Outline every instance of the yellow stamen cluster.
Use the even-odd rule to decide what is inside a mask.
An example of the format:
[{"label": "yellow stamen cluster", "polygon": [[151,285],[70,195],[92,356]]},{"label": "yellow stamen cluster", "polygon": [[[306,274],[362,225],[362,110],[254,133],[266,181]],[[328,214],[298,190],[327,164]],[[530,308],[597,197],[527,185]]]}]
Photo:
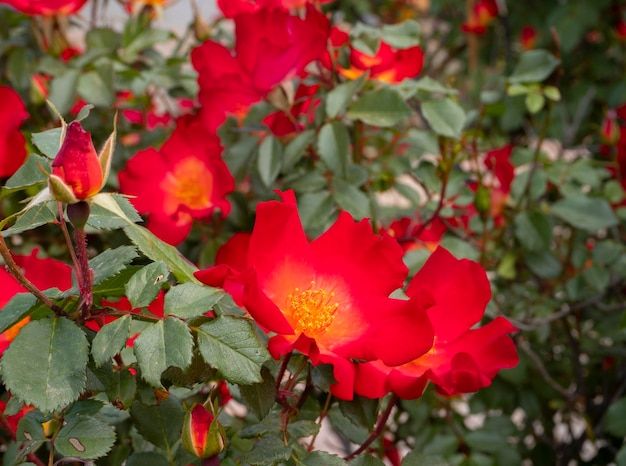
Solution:
[{"label": "yellow stamen cluster", "polygon": [[287,298],[287,305],[291,316],[294,322],[295,331],[311,336],[319,335],[324,332],[334,319],[334,316],[339,304],[334,301],[335,295],[334,291],[329,293],[325,290],[320,288],[315,289],[315,281],[311,281],[309,288],[302,291],[298,288],[295,288],[293,293],[289,294]]}]

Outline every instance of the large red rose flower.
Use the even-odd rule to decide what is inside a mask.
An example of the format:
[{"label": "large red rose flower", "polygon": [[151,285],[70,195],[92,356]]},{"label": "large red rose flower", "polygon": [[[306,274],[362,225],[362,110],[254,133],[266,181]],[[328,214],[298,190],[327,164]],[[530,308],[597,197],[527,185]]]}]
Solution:
[{"label": "large red rose flower", "polygon": [[473,392],[489,385],[499,370],[514,367],[519,360],[513,341],[507,334],[517,331],[504,317],[498,317],[488,324],[476,329],[471,328],[483,318],[485,308],[491,296],[490,286],[484,270],[479,264],[468,260],[458,260],[446,250],[440,247],[433,253],[408,286],[407,295],[423,304],[434,328],[435,338],[432,349],[427,353],[406,364],[396,367],[390,367],[381,361],[358,364],[355,391],[366,397],[377,398],[391,391],[401,398],[408,399],[418,398],[429,380],[436,384],[439,390],[448,395]]},{"label": "large red rose flower", "polygon": [[87,0],[1,0],[0,3],[5,3],[28,15],[38,15],[51,16],[60,14],[67,15],[73,14],[77,12],[83,7]]},{"label": "large red rose flower", "polygon": [[0,111],[0,178],[9,177],[13,175],[25,161],[27,155],[25,138],[19,130],[22,123],[29,115],[23,102],[19,95],[12,88],[5,86],[0,86],[0,102],[2,102],[2,107]]},{"label": "large red rose flower", "polygon": [[408,270],[402,261],[403,251],[391,237],[375,235],[367,221],[355,222],[348,213],[342,212],[335,223],[321,236],[310,242],[305,235],[298,213],[294,195],[292,191],[281,194],[282,202],[271,201],[258,204],[255,226],[250,236],[236,236],[237,247],[227,246],[227,253],[221,255],[217,260],[228,260],[213,269],[197,272],[195,276],[206,284],[224,286],[264,329],[275,334],[269,341],[269,351],[276,358],[295,349],[309,356],[313,364],[333,364],[336,382],[331,388],[332,393],[341,399],[353,399],[354,364],[351,359],[371,360],[380,359],[391,366],[405,363],[427,352],[432,344],[432,329],[424,311],[415,300],[401,300],[389,298],[390,293],[402,286]]},{"label": "large red rose flower", "polygon": [[225,196],[234,189],[234,181],[221,157],[222,148],[216,135],[207,131],[200,121],[188,114],[178,120],[176,129],[160,150],[150,149],[141,151],[128,161],[126,168],[119,173],[120,191],[133,197],[131,201],[139,212],[148,215],[148,228],[158,237],[171,244],[180,244],[189,233],[194,219],[201,220],[207,218],[218,208],[225,217],[230,211],[230,205]]}]

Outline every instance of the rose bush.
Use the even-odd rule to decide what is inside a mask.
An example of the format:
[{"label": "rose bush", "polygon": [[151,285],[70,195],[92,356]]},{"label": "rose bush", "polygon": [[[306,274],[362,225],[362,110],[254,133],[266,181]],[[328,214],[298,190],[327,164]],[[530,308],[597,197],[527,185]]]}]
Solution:
[{"label": "rose bush", "polygon": [[218,0],[214,18],[195,15],[185,35],[170,31],[167,1],[123,0],[120,14],[108,10],[112,2],[17,2],[0,2],[0,96],[3,103],[0,136],[0,256],[0,443],[4,464],[195,465],[397,465],[626,464],[624,321],[626,163],[625,6],[616,1],[513,2],[476,0],[461,4],[450,0],[361,2],[288,0]]}]

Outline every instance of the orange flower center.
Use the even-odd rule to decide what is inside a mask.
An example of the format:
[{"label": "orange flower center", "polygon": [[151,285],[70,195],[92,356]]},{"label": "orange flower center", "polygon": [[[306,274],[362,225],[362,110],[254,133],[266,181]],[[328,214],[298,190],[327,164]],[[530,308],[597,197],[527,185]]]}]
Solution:
[{"label": "orange flower center", "polygon": [[296,287],[292,293],[288,295],[287,300],[290,315],[294,323],[294,329],[298,332],[311,336],[322,334],[328,327],[333,322],[335,314],[339,304],[334,301],[335,295],[334,291],[329,293],[325,290],[321,288],[315,288],[315,281],[312,281],[308,289],[302,291]]},{"label": "orange flower center", "polygon": [[181,206],[183,205],[193,210],[199,210],[208,208],[212,204],[209,196],[213,182],[213,176],[202,161],[192,156],[181,161],[177,164],[172,172],[168,173],[163,185],[163,189],[171,194]]}]

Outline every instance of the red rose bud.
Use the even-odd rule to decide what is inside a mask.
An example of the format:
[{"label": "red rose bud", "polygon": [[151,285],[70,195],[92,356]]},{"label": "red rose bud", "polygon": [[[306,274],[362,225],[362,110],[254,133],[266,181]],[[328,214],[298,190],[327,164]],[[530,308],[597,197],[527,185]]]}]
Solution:
[{"label": "red rose bud", "polygon": [[616,120],[616,116],[614,111],[609,111],[605,117],[600,129],[600,136],[602,144],[611,145],[615,145],[619,141],[620,137],[620,132],[618,124]]},{"label": "red rose bud", "polygon": [[213,407],[209,403],[209,410],[203,405],[197,404],[186,414],[183,426],[183,444],[188,452],[200,458],[208,458],[216,455],[223,451],[225,446],[225,432],[215,417]]},{"label": "red rose bud", "polygon": [[50,189],[57,200],[68,203],[72,203],[89,198],[99,192],[103,184],[103,172],[100,162],[89,133],[84,130],[78,121],[74,121],[67,126],[65,136],[58,153],[52,164],[52,174],[50,178]]},{"label": "red rose bud", "polygon": [[537,32],[535,28],[531,26],[527,25],[522,28],[520,35],[520,39],[521,45],[524,50],[530,50],[534,48],[536,42],[537,36]]}]

